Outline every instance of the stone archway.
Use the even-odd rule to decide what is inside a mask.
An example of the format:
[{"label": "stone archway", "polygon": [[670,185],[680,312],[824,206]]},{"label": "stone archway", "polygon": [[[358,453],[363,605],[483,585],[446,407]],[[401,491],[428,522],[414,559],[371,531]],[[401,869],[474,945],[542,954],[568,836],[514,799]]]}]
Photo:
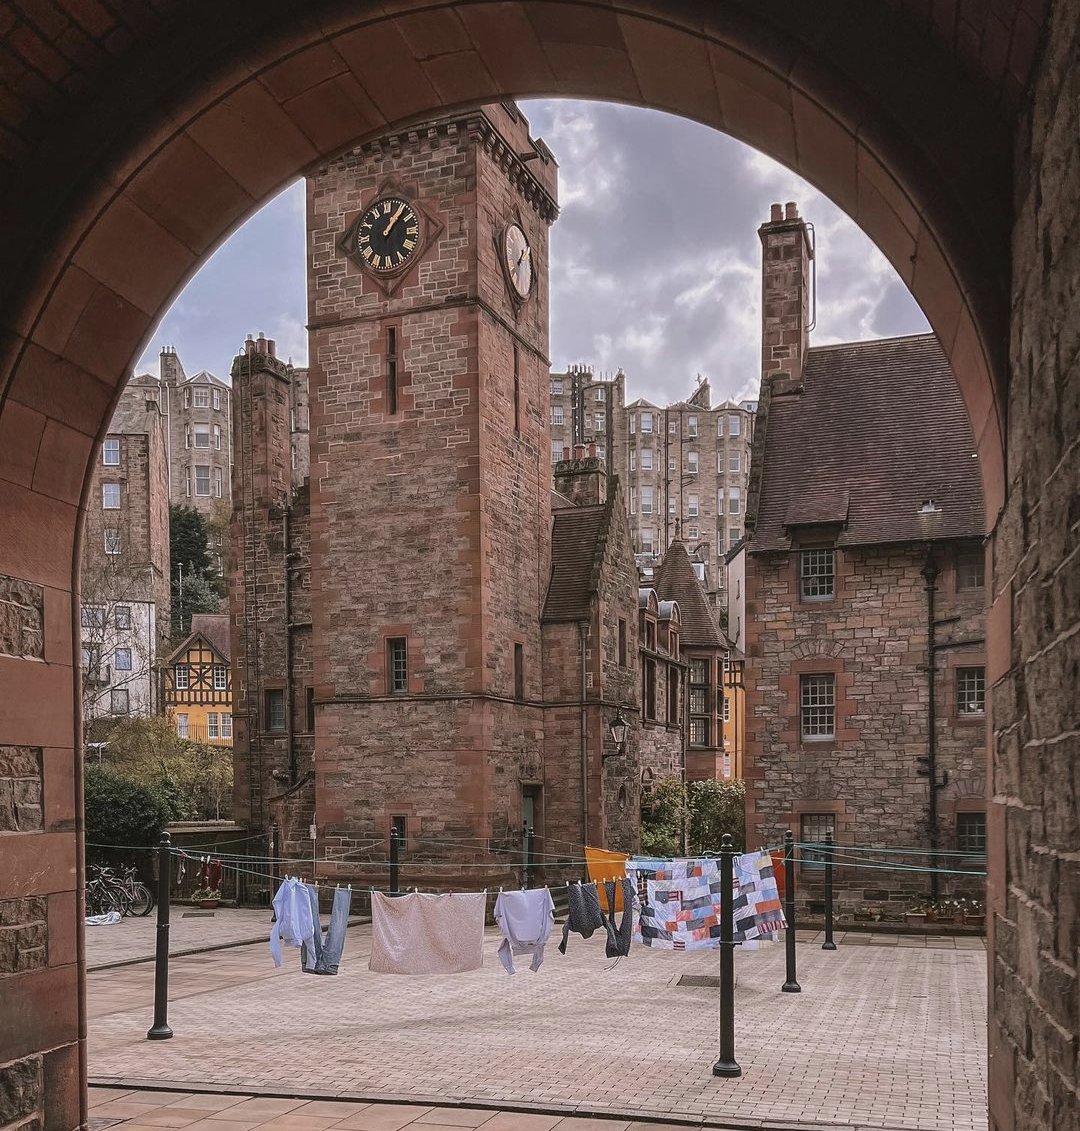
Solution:
[{"label": "stone archway", "polygon": [[[164,306],[210,249],[279,185],[346,145],[435,111],[510,96],[596,96],[669,110],[727,131],[792,167],[849,211],[885,253],[916,296],[951,359],[977,435],[988,521],[1018,524],[1023,499],[1010,511],[1005,459],[1010,292],[1019,286],[1009,253],[1014,224],[1014,140],[1031,141],[1023,112],[1046,16],[1039,0],[945,15],[926,4],[714,4],[688,0],[428,0],[325,0],[301,10],[286,0],[261,4],[257,27],[234,5],[60,0],[51,6],[9,3],[0,14],[10,48],[11,97],[0,103],[0,232],[7,269],[0,283],[0,596],[10,630],[0,637],[0,748],[42,784],[44,807],[5,837],[0,893],[29,922],[44,919],[49,939],[42,963],[7,978],[0,1027],[0,1063],[44,1054],[55,1128],[77,1124],[84,1025],[78,965],[78,698],[75,687],[80,509],[92,454],[124,375]],[[1048,334],[1061,332],[1063,317],[1025,276],[1030,317],[1046,327],[1036,345],[1012,334],[1012,365],[1024,372],[1044,363]],[[1019,662],[1012,641],[1013,599],[998,583],[990,620],[991,677],[1003,677]],[[1043,95],[1067,73],[1068,48],[1052,50],[1033,75]],[[1004,917],[1004,808],[993,832],[997,909]],[[1039,441],[1027,425],[1014,430],[1011,477]],[[1057,0],[1058,42],[1075,33],[1076,0]],[[996,1063],[1000,1110],[1012,1109],[1010,1076]],[[1052,180],[1049,176],[1028,217],[1064,245],[1039,212]],[[1020,561],[1024,536],[1005,530],[1005,562]],[[1000,1029],[1001,1049],[1012,1062],[1022,1036]],[[1050,1093],[1046,1072],[1025,1068],[1032,1087]],[[1030,160],[1055,167],[1038,140]],[[1022,253],[1040,238],[1019,226]],[[1023,420],[1040,416],[1029,388]],[[1051,133],[1044,113],[1034,137]]]}]

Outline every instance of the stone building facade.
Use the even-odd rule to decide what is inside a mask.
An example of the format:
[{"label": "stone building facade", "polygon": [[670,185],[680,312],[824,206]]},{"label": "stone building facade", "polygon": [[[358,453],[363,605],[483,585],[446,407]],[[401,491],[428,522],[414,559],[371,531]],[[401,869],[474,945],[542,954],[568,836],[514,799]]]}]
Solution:
[{"label": "stone building facade", "polygon": [[[973,435],[947,360],[932,334],[810,349],[807,334],[810,240],[793,204],[763,225],[763,373],[745,543],[734,552],[731,573],[739,582],[728,620],[744,632],[747,667],[747,833],[749,844],[777,846],[789,828],[801,843],[821,842],[831,832],[845,861],[835,880],[841,914],[871,903],[894,915],[929,897],[981,895],[986,843],[986,709],[984,519]],[[821,897],[821,871],[809,856],[803,867],[802,906],[814,909]],[[874,869],[881,861],[946,869],[928,876],[896,867]]]},{"label": "stone building facade", "polygon": [[[403,836],[414,883],[432,885],[475,881],[478,864],[494,882],[518,863],[523,821],[560,854],[587,841],[633,846],[639,821],[637,575],[620,487],[594,456],[556,468],[566,493],[553,496],[550,479],[547,230],[556,213],[556,163],[512,104],[448,117],[346,153],[313,174],[308,183],[310,368],[304,375],[281,363],[266,340],[249,340],[234,365],[233,651],[236,815],[258,831],[278,823],[286,855],[319,859],[325,875],[364,876],[364,862],[385,859],[390,832]],[[399,273],[380,273],[358,249],[357,234],[372,214],[385,232],[403,214],[416,247]],[[519,291],[503,256],[510,226],[527,242],[532,281]],[[608,724],[620,707],[632,725],[624,750],[613,750]]]},{"label": "stone building facade", "polygon": [[166,420],[159,383],[151,376],[132,378],[122,394],[94,466],[88,499],[81,569],[81,607],[83,703],[88,739],[95,739],[98,726],[113,718],[160,713],[161,707],[157,665],[170,635],[170,586],[167,443]]},{"label": "stone building facade", "polygon": [[[197,510],[220,527],[231,504],[232,429],[231,424],[231,391],[228,384],[207,371],[201,371],[189,377],[184,370],[174,346],[163,346],[159,355],[159,378],[162,389],[162,401],[167,415],[170,500]],[[218,560],[223,557],[220,545],[213,549]]]},{"label": "stone building facade", "polygon": [[590,366],[579,365],[551,374],[551,455],[553,464],[568,446],[594,442],[601,457],[609,460],[612,471],[624,484],[635,550],[644,569],[653,569],[673,539],[681,538],[689,550],[712,605],[718,610],[726,607],[725,555],[742,536],[756,402],[712,404],[710,382],[701,378],[691,397],[662,407],[642,398],[626,404],[626,377],[621,370],[611,375],[595,374]]}]

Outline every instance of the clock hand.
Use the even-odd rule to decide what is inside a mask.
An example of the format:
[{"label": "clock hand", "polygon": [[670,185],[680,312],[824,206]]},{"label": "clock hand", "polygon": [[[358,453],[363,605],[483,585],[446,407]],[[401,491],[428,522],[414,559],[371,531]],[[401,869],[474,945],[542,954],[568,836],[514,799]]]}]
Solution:
[{"label": "clock hand", "polygon": [[385,237],[389,236],[391,230],[396,222],[402,214],[405,208],[405,204],[401,203],[384,230],[382,235]]}]

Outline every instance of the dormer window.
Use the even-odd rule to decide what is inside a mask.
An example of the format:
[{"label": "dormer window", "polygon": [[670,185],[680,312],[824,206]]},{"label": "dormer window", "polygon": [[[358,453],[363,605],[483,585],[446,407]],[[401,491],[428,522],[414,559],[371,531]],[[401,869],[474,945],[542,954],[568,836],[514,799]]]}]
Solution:
[{"label": "dormer window", "polygon": [[800,594],[803,601],[821,601],[832,600],[835,596],[835,550],[831,548],[803,549],[799,555]]}]

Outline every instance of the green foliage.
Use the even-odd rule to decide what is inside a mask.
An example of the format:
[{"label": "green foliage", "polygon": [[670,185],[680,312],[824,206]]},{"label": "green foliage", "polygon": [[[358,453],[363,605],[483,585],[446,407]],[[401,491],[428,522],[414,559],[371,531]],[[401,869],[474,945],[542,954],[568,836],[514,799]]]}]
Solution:
[{"label": "green foliage", "polygon": [[735,849],[742,851],[745,847],[745,787],[741,781],[701,781],[688,783],[685,788],[678,779],[666,779],[657,784],[642,805],[641,847],[644,854],[665,857],[681,856],[683,852],[683,830],[686,825],[687,852],[690,856],[719,852],[723,833],[731,833]]},{"label": "green foliage", "polygon": [[217,613],[221,611],[221,598],[218,593],[216,580],[205,575],[191,574],[184,572],[181,583],[178,578],[174,578],[172,598],[172,622],[174,639],[178,642],[189,634],[192,615],[199,613]]},{"label": "green foliage", "polygon": [[178,816],[185,818],[219,819],[226,815],[232,791],[233,775],[232,751],[229,747],[186,740],[178,737],[167,719],[159,717],[126,719],[118,723],[109,736],[108,757],[113,769],[127,778],[168,792]]},{"label": "green foliage", "polygon": [[190,507],[170,503],[170,534],[173,638],[178,642],[189,633],[192,613],[219,613],[223,592],[222,581],[214,569],[209,548],[210,527],[200,512]]},{"label": "green foliage", "polygon": [[211,563],[208,548],[208,528],[203,516],[196,509],[176,504],[169,504],[171,569],[174,579],[182,565],[184,573],[204,574],[210,569]]},{"label": "green foliage", "polygon": [[157,844],[162,827],[180,816],[170,790],[160,782],[153,785],[132,780],[108,768],[86,766],[84,782],[86,842],[91,845],[146,846]]}]

